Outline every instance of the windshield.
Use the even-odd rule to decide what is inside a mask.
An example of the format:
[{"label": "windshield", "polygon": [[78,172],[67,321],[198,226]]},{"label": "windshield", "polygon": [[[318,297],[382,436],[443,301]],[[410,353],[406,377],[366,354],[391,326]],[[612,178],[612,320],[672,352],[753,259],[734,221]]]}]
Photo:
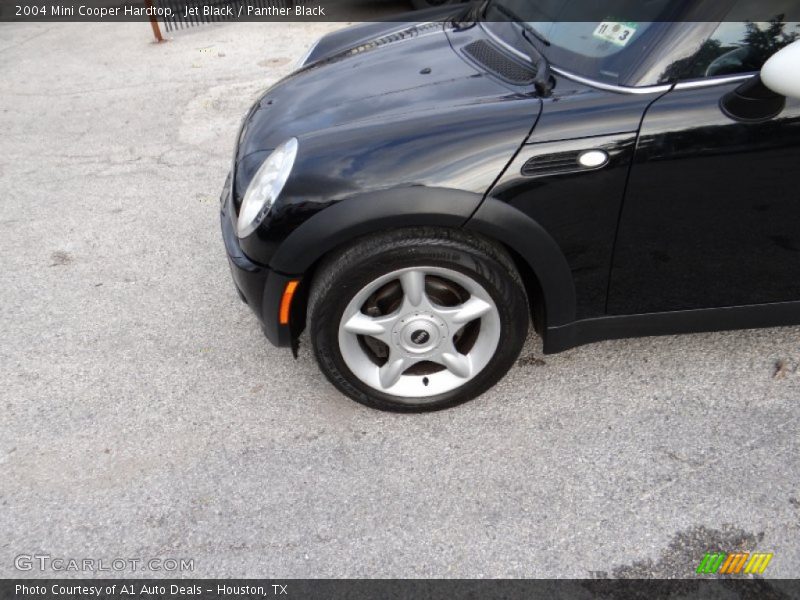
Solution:
[{"label": "windshield", "polygon": [[[527,43],[511,30],[527,29],[533,34],[527,37],[554,66],[590,79],[615,85],[627,85],[630,75],[638,70],[654,45],[660,41],[669,27],[665,17],[675,3],[670,0],[605,0],[594,3],[591,12],[598,18],[587,22],[586,0],[491,0],[486,7],[485,23],[508,41],[516,45]],[[632,21],[628,18],[632,15],[649,19]],[[624,21],[622,15],[628,16]]]}]

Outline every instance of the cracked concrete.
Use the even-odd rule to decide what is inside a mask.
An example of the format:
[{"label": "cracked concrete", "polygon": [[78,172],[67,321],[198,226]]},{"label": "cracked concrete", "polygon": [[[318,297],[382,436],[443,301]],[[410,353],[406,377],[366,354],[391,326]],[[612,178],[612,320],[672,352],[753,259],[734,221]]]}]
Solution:
[{"label": "cracked concrete", "polygon": [[39,552],[61,557],[193,557],[197,576],[586,577],[596,571],[618,576],[686,576],[708,547],[729,541],[739,549],[774,552],[766,577],[794,577],[800,568],[799,377],[792,370],[800,353],[800,327],[606,342],[543,358],[533,337],[509,376],[481,399],[454,410],[427,416],[390,415],[368,410],[340,396],[320,375],[306,346],[296,362],[287,351],[270,348],[231,285],[218,230],[217,196],[227,173],[237,124],[256,94],[288,71],[314,38],[338,25],[219,24],[186,30],[165,45],[151,45],[148,24],[0,25],[0,175],[0,288],[2,413],[0,431],[0,577],[53,575],[14,570],[14,555]]}]

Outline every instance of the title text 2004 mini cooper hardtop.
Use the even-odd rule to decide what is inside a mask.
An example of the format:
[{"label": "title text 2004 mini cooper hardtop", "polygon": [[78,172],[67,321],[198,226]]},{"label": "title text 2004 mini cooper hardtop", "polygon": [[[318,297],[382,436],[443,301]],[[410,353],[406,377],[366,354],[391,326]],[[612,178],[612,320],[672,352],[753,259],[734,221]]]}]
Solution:
[{"label": "title text 2004 mini cooper hardtop", "polygon": [[[248,112],[239,135],[234,164],[222,197],[221,226],[236,286],[274,345],[294,347],[307,322],[316,360],[330,381],[345,394],[369,406],[395,410],[432,410],[463,402],[485,391],[507,372],[523,347],[531,318],[548,354],[606,338],[800,323],[800,202],[796,176],[800,155],[800,8],[794,0],[764,0],[760,21],[735,17],[743,1],[628,2],[629,7],[652,11],[649,19],[556,21],[540,7],[584,4],[495,0],[475,6],[441,9],[427,14],[425,23],[369,23],[324,36],[298,69],[267,91]],[[625,14],[626,1],[595,3],[610,14]]]}]

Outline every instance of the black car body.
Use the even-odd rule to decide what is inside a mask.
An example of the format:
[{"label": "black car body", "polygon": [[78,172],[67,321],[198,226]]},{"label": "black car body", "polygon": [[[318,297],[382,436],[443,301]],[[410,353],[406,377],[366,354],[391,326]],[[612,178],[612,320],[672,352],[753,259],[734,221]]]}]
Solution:
[{"label": "black car body", "polygon": [[[371,23],[339,31],[320,40],[300,68],[267,91],[247,114],[239,134],[234,164],[222,196],[222,230],[236,286],[261,321],[272,344],[293,347],[306,324],[307,299],[322,260],[356,240],[393,229],[422,227],[457,230],[497,245],[509,256],[524,283],[533,321],[548,354],[601,339],[800,323],[800,203],[794,171],[800,163],[800,99],[775,94],[759,83],[758,70],[769,55],[739,59],[731,36],[754,32],[728,16],[738,2],[717,2],[706,21],[697,19],[700,2],[681,3],[694,17],[640,24],[622,58],[575,61],[585,72],[568,69],[570,54],[554,40],[538,43],[517,23],[484,19],[495,3],[433,11],[425,23]],[[282,190],[251,235],[237,237],[237,219],[245,191],[268,155],[289,138],[297,140],[297,156]],[[790,44],[799,31],[799,3],[768,0],[762,10],[774,13],[770,53]],[[541,56],[549,58],[547,80],[543,82]]]}]

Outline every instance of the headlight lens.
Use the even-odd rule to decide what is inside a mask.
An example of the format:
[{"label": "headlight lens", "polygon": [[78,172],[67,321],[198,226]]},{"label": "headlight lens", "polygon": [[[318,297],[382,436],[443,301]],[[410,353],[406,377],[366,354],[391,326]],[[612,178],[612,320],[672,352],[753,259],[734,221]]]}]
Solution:
[{"label": "headlight lens", "polygon": [[277,147],[265,160],[254,176],[247,189],[239,211],[237,226],[237,234],[239,238],[244,238],[253,233],[266,215],[281,192],[291,172],[298,150],[298,142],[296,138],[291,138]]}]

